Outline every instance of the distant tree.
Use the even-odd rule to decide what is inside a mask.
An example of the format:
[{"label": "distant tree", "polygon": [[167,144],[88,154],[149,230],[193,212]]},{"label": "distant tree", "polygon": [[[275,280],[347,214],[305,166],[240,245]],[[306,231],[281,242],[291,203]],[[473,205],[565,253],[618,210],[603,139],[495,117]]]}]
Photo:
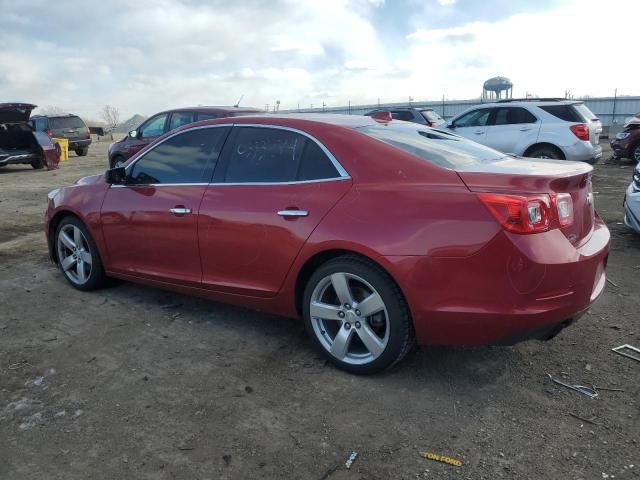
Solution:
[{"label": "distant tree", "polygon": [[44,115],[56,115],[61,114],[66,112],[61,107],[50,105],[47,106],[39,108],[39,112]]},{"label": "distant tree", "polygon": [[120,124],[119,111],[116,107],[113,107],[109,105],[105,105],[101,112],[101,117],[109,127],[114,128]]}]

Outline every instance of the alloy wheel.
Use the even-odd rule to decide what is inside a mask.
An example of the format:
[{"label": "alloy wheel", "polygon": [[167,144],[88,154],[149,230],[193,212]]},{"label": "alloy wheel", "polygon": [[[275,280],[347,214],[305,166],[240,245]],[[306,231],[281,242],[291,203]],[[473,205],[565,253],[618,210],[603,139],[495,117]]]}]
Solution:
[{"label": "alloy wheel", "polygon": [[89,280],[91,273],[93,260],[87,239],[81,229],[72,224],[67,224],[60,229],[57,240],[57,250],[59,263],[65,275],[69,280],[78,285],[83,285]]},{"label": "alloy wheel", "polygon": [[354,274],[338,272],[324,277],[316,286],[312,294],[309,307],[312,327],[322,346],[336,359],[351,365],[362,365],[372,362],[384,352],[389,340],[390,327],[387,309],[381,295],[364,279]]},{"label": "alloy wheel", "polygon": [[633,159],[638,163],[640,163],[640,145],[639,145],[637,146],[636,146],[633,152]]}]

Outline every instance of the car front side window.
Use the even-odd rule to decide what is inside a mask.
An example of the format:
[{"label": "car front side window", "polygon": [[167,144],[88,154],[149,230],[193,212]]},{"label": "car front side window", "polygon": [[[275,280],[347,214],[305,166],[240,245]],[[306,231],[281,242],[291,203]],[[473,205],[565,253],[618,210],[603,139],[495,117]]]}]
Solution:
[{"label": "car front side window", "polygon": [[461,117],[453,123],[454,126],[462,128],[467,127],[473,127],[486,126],[488,122],[490,111],[489,109],[480,109],[469,112]]},{"label": "car front side window", "polygon": [[165,130],[165,126],[168,114],[163,114],[152,118],[140,127],[139,132],[140,130],[139,136],[143,138],[155,137],[163,134]]},{"label": "car front side window", "polygon": [[220,150],[230,128],[220,127],[213,128],[203,128],[187,131],[174,136],[161,143],[148,152],[133,164],[127,178],[127,183],[131,185],[208,183],[219,156]]}]

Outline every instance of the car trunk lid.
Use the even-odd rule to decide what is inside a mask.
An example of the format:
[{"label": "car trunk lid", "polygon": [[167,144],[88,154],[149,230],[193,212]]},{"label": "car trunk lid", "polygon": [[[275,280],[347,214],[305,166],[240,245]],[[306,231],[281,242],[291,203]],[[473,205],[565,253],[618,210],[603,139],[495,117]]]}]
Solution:
[{"label": "car trunk lid", "polygon": [[504,157],[504,158],[467,167],[457,170],[458,175],[471,191],[481,193],[488,192],[521,195],[557,194],[564,193],[570,194],[573,202],[573,222],[561,229],[569,241],[576,246],[587,240],[593,229],[595,214],[592,187],[592,176],[593,168],[586,163],[536,159],[524,159],[517,157]]},{"label": "car trunk lid", "polygon": [[22,103],[0,103],[0,124],[7,124],[26,123],[29,119],[31,113],[37,106],[32,104]]}]

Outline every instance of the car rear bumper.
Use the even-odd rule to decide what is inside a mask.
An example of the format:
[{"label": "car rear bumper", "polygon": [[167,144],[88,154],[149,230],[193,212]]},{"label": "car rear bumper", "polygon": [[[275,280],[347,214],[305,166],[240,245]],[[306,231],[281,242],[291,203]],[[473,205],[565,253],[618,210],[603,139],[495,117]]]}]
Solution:
[{"label": "car rear bumper", "polygon": [[458,345],[508,344],[532,338],[549,338],[582,315],[600,296],[606,284],[605,270],[609,251],[610,234],[603,222],[597,218],[591,238],[578,248],[574,247],[559,229],[535,235],[520,235],[501,233],[473,256],[461,258],[442,258],[420,257],[413,260],[404,258],[399,281],[410,307],[418,344]]},{"label": "car rear bumper", "polygon": [[79,140],[75,140],[69,139],[69,149],[71,150],[88,147],[91,143],[91,139]]},{"label": "car rear bumper", "polygon": [[591,164],[595,164],[601,159],[603,154],[601,145],[593,145],[587,141],[579,141],[574,144],[563,148],[566,160],[579,161],[583,161]]}]

